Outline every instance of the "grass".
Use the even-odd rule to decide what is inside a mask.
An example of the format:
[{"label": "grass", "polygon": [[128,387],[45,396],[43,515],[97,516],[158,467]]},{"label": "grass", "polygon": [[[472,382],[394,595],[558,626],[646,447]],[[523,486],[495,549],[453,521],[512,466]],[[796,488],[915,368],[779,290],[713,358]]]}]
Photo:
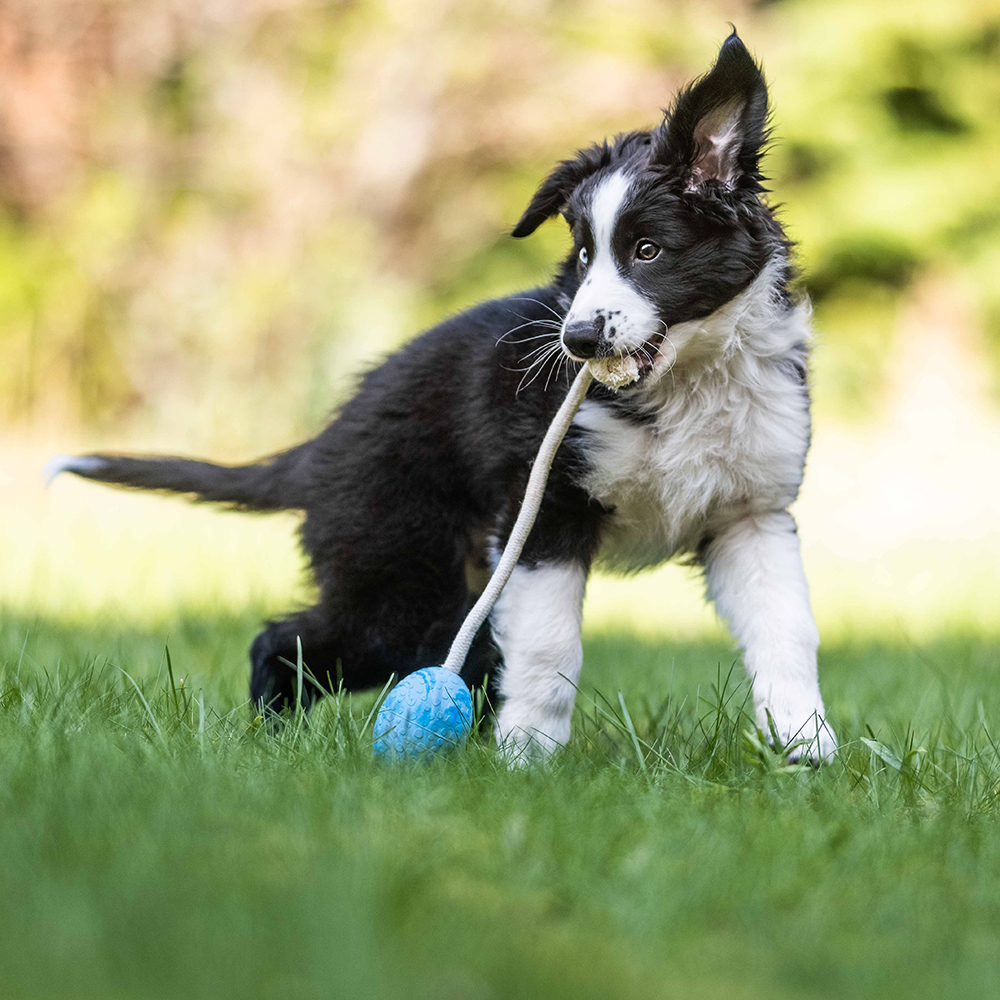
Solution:
[{"label": "grass", "polygon": [[0,634],[0,978],[6,996],[138,997],[206,996],[497,997],[761,997],[991,996],[1000,991],[1000,752],[999,641],[962,633],[917,647],[844,639],[822,653],[827,704],[846,744],[837,763],[818,772],[791,767],[747,735],[746,694],[725,643],[709,639],[673,643],[605,633],[587,637],[585,677],[571,746],[552,766],[524,773],[506,772],[487,743],[474,740],[461,756],[418,767],[376,766],[364,726],[372,698],[326,700],[308,723],[271,737],[246,711],[244,654],[257,622],[253,613],[180,618],[171,627],[169,672],[162,631],[96,619],[84,626],[7,611]]},{"label": "grass", "polygon": [[550,767],[526,773],[506,772],[486,741],[424,768],[376,767],[364,727],[373,696],[322,703],[308,723],[274,738],[253,722],[245,705],[247,648],[263,618],[309,597],[291,538],[294,518],[239,518],[65,479],[43,493],[37,473],[55,447],[4,444],[0,454],[0,994],[21,997],[310,997],[684,998],[994,996],[1000,986],[1000,753],[1000,629],[994,586],[1000,541],[989,503],[997,494],[981,460],[994,438],[960,434],[952,445],[957,466],[922,465],[885,433],[874,448],[821,427],[799,518],[822,635],[821,668],[826,703],[845,746],[835,764],[818,772],[792,767],[747,737],[746,694],[730,645],[703,605],[699,584],[674,568],[630,580],[595,579],[588,593],[585,676],[570,748]]}]

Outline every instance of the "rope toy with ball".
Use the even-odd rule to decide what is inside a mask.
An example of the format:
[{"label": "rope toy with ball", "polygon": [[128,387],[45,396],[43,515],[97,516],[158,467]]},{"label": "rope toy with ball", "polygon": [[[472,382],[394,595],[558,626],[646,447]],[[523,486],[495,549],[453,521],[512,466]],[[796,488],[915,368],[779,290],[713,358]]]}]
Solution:
[{"label": "rope toy with ball", "polygon": [[518,560],[538,513],[554,457],[594,377],[615,390],[633,382],[638,378],[638,367],[632,357],[602,359],[586,363],[581,369],[548,428],[531,469],[522,506],[501,557],[486,587],[465,619],[451,646],[443,665],[423,668],[405,676],[387,696],[376,717],[373,748],[376,755],[389,758],[414,758],[461,746],[470,734],[473,718],[473,706],[469,690],[459,674],[473,640],[501,593]]}]

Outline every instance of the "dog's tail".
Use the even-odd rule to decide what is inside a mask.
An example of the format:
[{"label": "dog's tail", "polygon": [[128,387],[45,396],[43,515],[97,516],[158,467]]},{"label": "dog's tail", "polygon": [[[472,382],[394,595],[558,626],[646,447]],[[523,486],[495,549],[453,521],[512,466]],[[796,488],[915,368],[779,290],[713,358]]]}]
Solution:
[{"label": "dog's tail", "polygon": [[222,503],[236,509],[251,511],[271,511],[301,509],[306,506],[312,441],[248,465],[230,466],[170,456],[131,456],[100,454],[80,456],[57,456],[47,464],[44,474],[48,483],[62,472],[70,472],[85,478],[130,488],[186,494],[200,501]]}]

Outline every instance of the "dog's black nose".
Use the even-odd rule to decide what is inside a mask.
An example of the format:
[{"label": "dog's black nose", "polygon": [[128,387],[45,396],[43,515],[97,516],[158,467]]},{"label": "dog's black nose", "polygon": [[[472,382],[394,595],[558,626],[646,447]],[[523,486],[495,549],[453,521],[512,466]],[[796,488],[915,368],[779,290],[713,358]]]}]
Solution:
[{"label": "dog's black nose", "polygon": [[604,322],[598,323],[587,321],[569,323],[564,329],[562,335],[562,341],[567,350],[577,358],[587,359],[595,357]]}]

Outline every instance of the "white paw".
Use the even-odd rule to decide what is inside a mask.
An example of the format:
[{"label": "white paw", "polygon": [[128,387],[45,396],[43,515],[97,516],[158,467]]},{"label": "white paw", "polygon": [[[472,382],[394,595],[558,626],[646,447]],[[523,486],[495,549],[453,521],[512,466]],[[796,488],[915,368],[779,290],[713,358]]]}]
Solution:
[{"label": "white paw", "polygon": [[570,719],[542,713],[529,713],[518,711],[512,706],[505,704],[498,715],[495,730],[497,745],[503,758],[510,767],[524,767],[536,762],[544,761],[568,741],[570,733]]},{"label": "white paw", "polygon": [[821,703],[817,708],[795,710],[792,706],[760,706],[757,713],[759,726],[773,745],[777,741],[791,763],[805,761],[817,766],[831,761],[838,747],[836,734],[824,717],[824,709]]}]

